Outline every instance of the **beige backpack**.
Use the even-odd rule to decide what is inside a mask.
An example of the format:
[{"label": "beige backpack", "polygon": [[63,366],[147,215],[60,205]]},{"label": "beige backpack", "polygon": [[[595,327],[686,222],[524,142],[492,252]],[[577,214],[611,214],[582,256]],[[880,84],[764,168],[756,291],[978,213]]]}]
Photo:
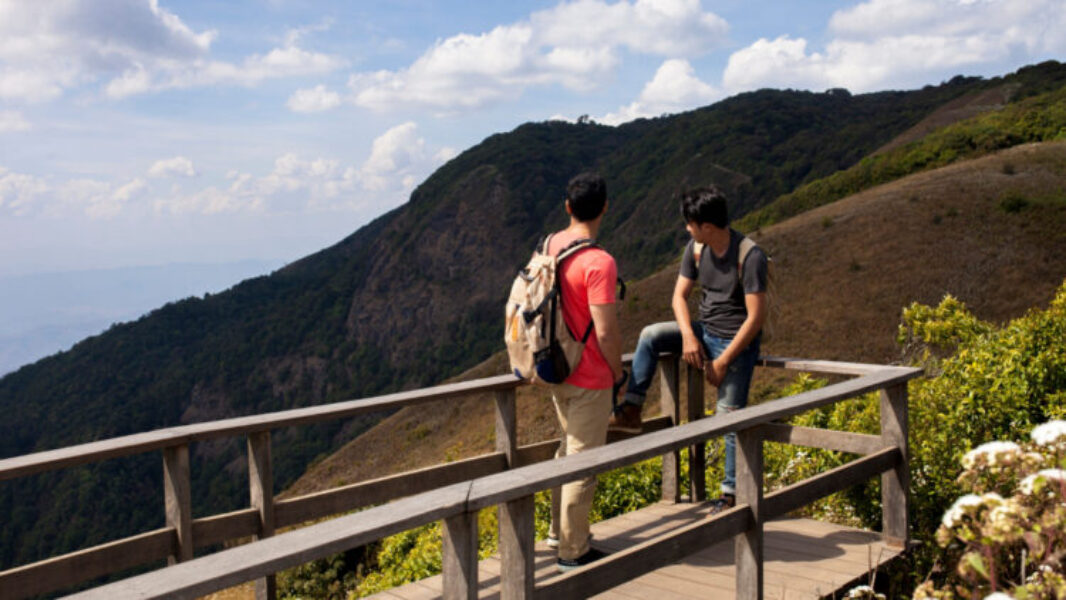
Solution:
[{"label": "beige backpack", "polygon": [[558,271],[561,264],[580,250],[597,245],[592,239],[577,239],[553,257],[548,253],[550,234],[537,247],[527,265],[520,270],[513,283],[505,312],[505,340],[512,370],[516,376],[537,383],[557,384],[565,381],[579,362],[586,342],[593,329],[592,321],[580,339],[571,332],[564,321],[562,309],[562,296],[558,280]]}]

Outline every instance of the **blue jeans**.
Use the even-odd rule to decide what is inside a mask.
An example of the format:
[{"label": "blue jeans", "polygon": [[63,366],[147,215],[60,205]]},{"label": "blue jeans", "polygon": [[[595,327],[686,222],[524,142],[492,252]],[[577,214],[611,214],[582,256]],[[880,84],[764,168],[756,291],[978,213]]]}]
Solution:
[{"label": "blue jeans", "polygon": [[[676,321],[651,324],[642,330],[633,359],[624,402],[642,407],[657,365],[658,357],[661,353],[680,354],[682,349],[682,336]],[[729,365],[726,376],[718,388],[717,415],[743,408],[747,405],[751,379],[758,356],[761,336],[757,336],[755,340]],[[735,459],[736,433],[725,434],[725,471],[721,489],[723,494],[735,494]],[[694,321],[692,326],[707,355],[712,359],[722,354],[732,340],[719,337],[707,332],[700,322]]]}]

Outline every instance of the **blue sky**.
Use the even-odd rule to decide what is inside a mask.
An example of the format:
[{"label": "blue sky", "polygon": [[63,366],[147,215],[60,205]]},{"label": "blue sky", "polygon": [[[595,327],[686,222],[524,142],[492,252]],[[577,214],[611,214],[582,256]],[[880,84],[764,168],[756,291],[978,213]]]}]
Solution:
[{"label": "blue sky", "polygon": [[607,124],[695,108],[743,91],[767,87],[821,90],[842,86],[854,92],[914,88],[959,74],[995,76],[1041,60],[1066,58],[1066,13],[1060,0],[902,0],[836,1],[592,0],[544,2],[246,0],[223,2],[163,0],[0,0],[0,276],[65,270],[253,259],[291,261],[336,242],[378,215],[403,203],[412,189],[446,160],[490,135],[528,122],[585,115]]}]

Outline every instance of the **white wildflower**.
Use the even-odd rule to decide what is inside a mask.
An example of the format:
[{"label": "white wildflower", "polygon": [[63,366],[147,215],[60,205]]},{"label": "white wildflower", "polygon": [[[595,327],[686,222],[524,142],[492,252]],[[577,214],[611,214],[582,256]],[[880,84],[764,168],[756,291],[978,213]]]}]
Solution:
[{"label": "white wildflower", "polygon": [[988,531],[994,535],[1006,538],[1012,536],[1015,530],[1017,519],[1020,513],[1018,505],[1012,500],[1008,500],[991,509],[988,514],[987,521]]},{"label": "white wildflower", "polygon": [[960,523],[965,515],[967,508],[975,508],[981,506],[982,502],[982,497],[974,494],[967,494],[957,499],[944,515],[942,519],[942,524],[946,527],[951,528]]},{"label": "white wildflower", "polygon": [[1013,600],[1013,597],[1009,595],[1002,592],[995,592],[985,596],[984,600]]},{"label": "white wildflower", "polygon": [[1033,429],[1031,433],[1031,439],[1037,444],[1041,446],[1048,446],[1060,443],[1066,443],[1066,421],[1054,420],[1043,424]]},{"label": "white wildflower", "polygon": [[862,599],[873,598],[879,600],[886,598],[883,594],[875,593],[871,587],[867,585],[861,585],[850,589],[846,597],[848,599]]},{"label": "white wildflower", "polygon": [[1019,484],[1019,489],[1021,493],[1028,496],[1034,494],[1034,486],[1038,478],[1049,482],[1062,483],[1066,482],[1066,470],[1060,469],[1045,469],[1027,477]]},{"label": "white wildflower", "polygon": [[1066,470],[1062,469],[1045,469],[1027,477],[1022,481],[1019,487],[1022,493],[1030,496],[1033,492],[1033,486],[1038,478],[1042,478],[1046,481],[1061,484],[1066,483]]},{"label": "white wildflower", "polygon": [[1011,464],[1015,458],[1021,454],[1021,448],[1015,442],[993,441],[984,444],[968,452],[962,459],[963,468],[970,469],[979,464],[985,464],[991,467]]},{"label": "white wildflower", "polygon": [[1045,459],[1043,455],[1039,453],[1033,452],[1028,452],[1023,455],[1023,460],[1032,465],[1040,465],[1044,463]]}]

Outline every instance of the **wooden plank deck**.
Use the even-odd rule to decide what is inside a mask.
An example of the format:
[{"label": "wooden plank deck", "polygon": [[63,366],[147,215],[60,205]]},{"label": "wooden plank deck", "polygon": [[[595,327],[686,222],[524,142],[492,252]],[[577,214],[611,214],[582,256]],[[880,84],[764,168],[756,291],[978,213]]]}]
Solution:
[{"label": "wooden plank deck", "polygon": [[[807,519],[787,518],[770,522],[765,526],[764,598],[769,599],[794,600],[820,598],[866,582],[871,568],[882,565],[896,558],[902,550],[883,543],[879,534]],[[701,550],[680,561],[634,579],[595,597],[606,600],[629,600],[634,599],[677,600],[731,598],[735,596],[735,575],[733,563],[733,543],[730,539]],[[708,505],[659,503],[593,525],[593,544],[606,551],[618,551],[705,517]],[[442,583],[440,575],[372,596],[378,600],[425,600],[441,598]],[[499,557],[492,557],[479,563],[479,598],[499,598]],[[555,551],[538,541],[535,560],[537,584],[558,575],[555,566]]]}]

